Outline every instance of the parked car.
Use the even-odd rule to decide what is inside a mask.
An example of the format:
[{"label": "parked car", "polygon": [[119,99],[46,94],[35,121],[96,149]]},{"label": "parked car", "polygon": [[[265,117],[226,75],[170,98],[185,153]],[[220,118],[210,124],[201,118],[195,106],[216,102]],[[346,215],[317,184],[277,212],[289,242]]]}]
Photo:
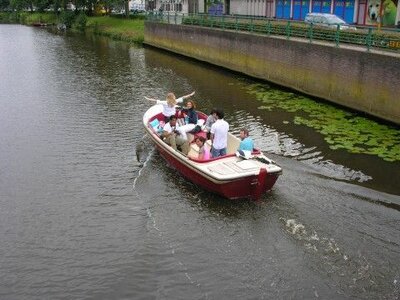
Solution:
[{"label": "parked car", "polygon": [[135,14],[143,13],[146,12],[145,8],[145,4],[141,3],[133,3],[131,7],[130,6],[130,11]]},{"label": "parked car", "polygon": [[337,16],[333,14],[323,13],[308,13],[305,18],[305,22],[309,24],[331,28],[336,29],[339,24],[340,31],[341,30],[356,30],[356,27],[350,25],[344,21],[344,20]]}]

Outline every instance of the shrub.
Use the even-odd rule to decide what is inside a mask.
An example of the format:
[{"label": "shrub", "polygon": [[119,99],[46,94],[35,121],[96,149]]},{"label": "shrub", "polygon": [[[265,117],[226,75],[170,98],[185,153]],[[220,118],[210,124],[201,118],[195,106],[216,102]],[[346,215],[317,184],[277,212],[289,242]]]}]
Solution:
[{"label": "shrub", "polygon": [[75,17],[76,17],[74,12],[72,11],[62,11],[60,15],[60,23],[65,24],[65,25],[67,28],[71,28],[73,23],[74,23]]},{"label": "shrub", "polygon": [[76,27],[77,29],[81,31],[85,31],[86,26],[87,22],[87,17],[85,13],[86,12],[81,11],[77,17],[75,21]]}]

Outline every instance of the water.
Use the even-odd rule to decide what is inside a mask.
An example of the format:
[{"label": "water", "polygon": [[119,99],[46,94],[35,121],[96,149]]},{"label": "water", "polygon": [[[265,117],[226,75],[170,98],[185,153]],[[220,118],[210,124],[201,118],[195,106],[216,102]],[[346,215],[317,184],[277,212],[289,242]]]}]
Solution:
[{"label": "water", "polygon": [[[12,25],[0,25],[0,267],[0,298],[5,299],[354,299],[400,299],[400,233],[398,163],[388,163],[376,157],[329,150],[319,135],[309,129],[282,122],[290,119],[291,114],[280,110],[268,112],[259,109],[260,103],[244,89],[253,80],[150,48],[138,48],[100,38],[56,35],[41,29]],[[234,133],[247,124],[258,146],[269,152],[284,170],[273,191],[258,202],[232,202],[210,194],[188,182],[167,166],[144,135],[140,120],[149,105],[143,96],[161,97],[171,90],[180,95],[195,90],[200,109],[208,110],[214,106],[223,106]],[[143,149],[137,162],[135,148]]]}]

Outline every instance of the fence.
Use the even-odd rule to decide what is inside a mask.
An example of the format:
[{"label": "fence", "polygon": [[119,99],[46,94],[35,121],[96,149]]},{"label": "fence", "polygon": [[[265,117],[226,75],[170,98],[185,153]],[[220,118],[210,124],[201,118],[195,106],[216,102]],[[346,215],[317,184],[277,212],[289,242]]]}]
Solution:
[{"label": "fence", "polygon": [[260,17],[229,16],[227,15],[217,16],[202,14],[185,14],[179,13],[160,12],[147,14],[147,20],[153,22],[160,22],[172,24],[178,24],[216,28],[226,30],[244,31],[275,36],[282,36],[288,39],[307,39],[310,43],[321,42],[333,43],[337,48],[344,44],[365,47],[366,51],[373,49],[388,51],[400,54],[400,29],[386,30],[380,30],[370,27],[361,27],[349,26],[344,30],[339,24],[332,27],[324,27],[297,21],[272,19]]}]

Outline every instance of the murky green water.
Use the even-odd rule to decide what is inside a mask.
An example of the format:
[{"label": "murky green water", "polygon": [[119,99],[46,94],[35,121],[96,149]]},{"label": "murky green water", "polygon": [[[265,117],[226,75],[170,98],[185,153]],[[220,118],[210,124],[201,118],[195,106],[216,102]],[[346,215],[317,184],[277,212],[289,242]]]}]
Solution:
[{"label": "murky green water", "polygon": [[[398,150],[391,143],[398,138],[398,129],[382,124],[368,125],[360,117],[239,75],[151,48],[139,48],[93,36],[56,35],[43,29],[12,25],[0,25],[0,239],[0,299],[348,299],[397,299],[399,294],[400,254],[400,195]],[[149,106],[144,96],[163,97],[169,90],[181,95],[196,90],[195,100],[201,110],[207,111],[215,106],[223,107],[233,132],[247,125],[257,145],[281,165],[284,171],[272,191],[256,203],[227,201],[196,187],[166,165],[144,134],[140,119]],[[352,142],[361,140],[356,131],[366,136],[361,145]],[[135,150],[140,147],[143,151],[138,163]],[[377,151],[373,141],[383,145]],[[366,152],[352,154],[355,148]],[[346,119],[353,125],[341,125]],[[382,137],[374,135],[380,129]]]}]

